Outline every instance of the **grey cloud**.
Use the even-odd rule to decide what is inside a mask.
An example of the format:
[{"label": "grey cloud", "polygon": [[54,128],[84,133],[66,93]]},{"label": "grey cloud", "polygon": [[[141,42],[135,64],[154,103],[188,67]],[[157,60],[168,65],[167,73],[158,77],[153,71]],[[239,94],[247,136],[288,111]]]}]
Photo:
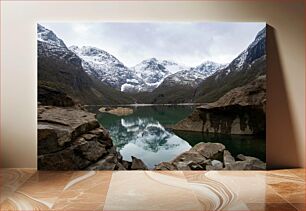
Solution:
[{"label": "grey cloud", "polygon": [[88,45],[97,47],[107,51],[115,56],[128,66],[133,66],[145,59],[153,57],[160,59],[168,59],[191,66],[195,66],[207,60],[223,63],[229,62],[242,52],[255,37],[257,33],[265,26],[265,23],[192,23],[172,23],[168,22],[152,23],[88,23],[76,22],[74,23],[43,23],[41,24],[54,31],[68,46],[73,45],[80,45],[78,46]]}]

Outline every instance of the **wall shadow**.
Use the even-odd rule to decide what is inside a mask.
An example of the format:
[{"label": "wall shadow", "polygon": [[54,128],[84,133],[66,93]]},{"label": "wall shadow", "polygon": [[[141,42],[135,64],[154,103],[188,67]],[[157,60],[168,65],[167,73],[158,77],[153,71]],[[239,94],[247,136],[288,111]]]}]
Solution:
[{"label": "wall shadow", "polygon": [[271,26],[267,25],[266,35],[267,39],[266,43],[267,57],[267,96],[266,121],[267,125],[266,132],[267,130],[266,147],[266,154],[267,168],[269,169],[298,167],[299,160],[297,148],[297,140],[295,135],[293,122],[289,102],[285,79],[284,76],[284,72],[281,61],[275,33],[275,29]]}]

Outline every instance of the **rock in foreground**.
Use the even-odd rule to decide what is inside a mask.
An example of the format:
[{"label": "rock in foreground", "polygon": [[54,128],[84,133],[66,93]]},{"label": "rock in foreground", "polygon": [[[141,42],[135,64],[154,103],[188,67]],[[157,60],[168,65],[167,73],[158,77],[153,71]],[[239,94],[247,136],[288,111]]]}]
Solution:
[{"label": "rock in foreground", "polygon": [[67,94],[63,92],[58,89],[53,88],[46,85],[43,85],[41,81],[38,86],[38,102],[42,105],[46,105],[59,106],[63,107],[74,106],[75,104],[71,97],[67,96]]},{"label": "rock in foreground", "polygon": [[[113,144],[107,130],[100,126],[95,118],[95,114],[72,107],[38,106],[38,169],[43,170],[78,170],[82,169],[95,170],[124,170],[128,168],[124,167],[124,163],[128,161],[122,161],[122,157]],[[137,166],[133,169],[147,169],[140,159],[134,158],[138,161],[129,166]]]},{"label": "rock in foreground", "polygon": [[194,146],[189,151],[185,152],[178,156],[170,162],[163,162],[155,166],[154,170],[266,170],[266,164],[257,158],[246,156],[241,154],[237,156],[237,160],[231,156],[230,151],[226,150],[224,145],[219,143],[205,143],[201,142]]},{"label": "rock in foreground", "polygon": [[138,159],[137,158],[132,156],[132,160],[130,169],[133,170],[148,170],[147,166],[144,164],[142,160]]}]

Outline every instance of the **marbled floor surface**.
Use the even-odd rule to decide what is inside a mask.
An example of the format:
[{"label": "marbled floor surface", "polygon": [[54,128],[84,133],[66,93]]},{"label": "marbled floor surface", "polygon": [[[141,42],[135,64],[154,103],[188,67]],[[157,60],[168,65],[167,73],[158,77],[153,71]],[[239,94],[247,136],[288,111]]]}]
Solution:
[{"label": "marbled floor surface", "polygon": [[62,171],[37,171],[33,169],[0,169],[1,195],[0,206],[2,210],[191,210],[273,210],[277,211],[288,210],[305,210],[305,169],[293,169],[266,171],[113,171]]}]

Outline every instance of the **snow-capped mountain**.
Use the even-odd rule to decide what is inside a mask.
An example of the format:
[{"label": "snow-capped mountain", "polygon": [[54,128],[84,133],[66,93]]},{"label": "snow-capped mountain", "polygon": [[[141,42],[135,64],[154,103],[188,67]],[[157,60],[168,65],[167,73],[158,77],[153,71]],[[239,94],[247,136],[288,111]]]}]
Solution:
[{"label": "snow-capped mountain", "polygon": [[46,28],[39,24],[37,26],[37,40],[43,42],[48,43],[48,44],[56,46],[61,47],[67,48],[64,42],[60,39],[50,30]]},{"label": "snow-capped mountain", "polygon": [[84,69],[88,74],[97,79],[104,82],[112,87],[124,92],[131,92],[152,91],[161,84],[164,79],[168,76],[184,69],[189,69],[188,67],[178,64],[174,62],[164,60],[160,61],[154,58],[148,59],[143,61],[134,67],[128,68],[121,62],[117,58],[105,51],[94,47],[84,46],[80,48],[77,46],[72,46],[68,48],[78,55],[82,60],[82,65]]},{"label": "snow-capped mountain", "polygon": [[43,55],[47,57],[55,57],[62,60],[67,63],[72,63],[76,65],[80,65],[81,61],[78,56],[67,48],[65,44],[61,39],[57,37],[55,33],[39,24],[37,26],[37,33],[38,51],[38,55]]},{"label": "snow-capped mountain", "polygon": [[43,99],[39,97],[42,96],[47,97],[49,101],[52,100],[52,96],[47,95],[45,90],[52,90],[56,93],[59,92],[63,92],[73,99],[76,103],[87,104],[109,104],[128,103],[132,103],[134,100],[125,94],[110,87],[101,82],[94,81],[84,70],[82,66],[82,60],[75,53],[68,49],[63,41],[57,37],[55,33],[48,29],[38,24],[37,27],[37,38],[38,84],[38,94],[39,92],[38,99]]},{"label": "snow-capped mountain", "polygon": [[208,77],[214,73],[218,70],[226,66],[226,64],[220,64],[215,62],[209,61],[207,61],[203,63],[192,69],[192,71],[194,71],[201,74],[206,78]]},{"label": "snow-capped mountain", "polygon": [[115,57],[107,52],[103,50],[93,47],[88,46],[84,46],[80,48],[76,46],[72,46],[68,48],[77,54],[82,60],[82,65],[86,72],[97,79],[104,82],[110,86],[119,90],[124,91],[134,91],[138,92],[146,86],[142,79],[137,76],[132,70],[127,67]]},{"label": "snow-capped mountain", "polygon": [[219,70],[227,65],[221,64],[219,64],[211,61],[207,61],[203,63],[194,68],[191,68],[180,71],[165,78],[163,84],[167,86],[180,85],[188,85],[194,87],[195,87],[206,78],[210,76],[218,70]]},{"label": "snow-capped mountain", "polygon": [[257,34],[254,41],[250,44],[246,50],[245,50],[232,61],[226,69],[227,72],[234,71],[240,71],[246,68],[250,67],[252,62],[260,57],[265,54],[266,31],[266,27],[257,33]]},{"label": "snow-capped mountain", "polygon": [[[266,28],[264,28],[258,32],[253,42],[229,64],[212,75],[206,79],[201,83],[197,89],[196,96],[198,102],[212,102],[223,96],[227,92],[236,87],[243,86],[262,75],[266,74]],[[218,88],[224,85],[225,84],[227,85],[221,90]]]},{"label": "snow-capped mountain", "polygon": [[220,75],[227,74],[232,71],[239,71],[250,67],[253,61],[262,56],[265,46],[264,40],[265,36],[265,29],[259,32],[254,40],[245,51],[244,51],[228,65],[219,64],[211,61],[207,61],[195,67],[191,68],[171,61],[152,58],[144,60],[135,66],[130,68],[126,66],[114,56],[107,52],[96,47],[84,46],[83,47],[73,46],[67,48],[64,42],[51,31],[38,24],[38,41],[44,45],[44,49],[48,49],[44,53],[50,56],[55,55],[61,58],[65,59],[69,62],[81,63],[81,65],[87,74],[96,79],[118,90],[125,92],[150,92],[162,85],[170,86],[175,85],[187,85],[193,87],[197,87],[203,80],[215,74],[217,79]]},{"label": "snow-capped mountain", "polygon": [[155,58],[150,58],[152,59],[143,60],[142,62],[131,68],[134,71],[138,77],[143,79],[147,86],[147,90],[144,91],[151,91],[160,85],[166,77],[172,74],[174,74],[180,71],[190,69],[187,66],[178,64],[174,62],[165,60],[160,61]]}]

